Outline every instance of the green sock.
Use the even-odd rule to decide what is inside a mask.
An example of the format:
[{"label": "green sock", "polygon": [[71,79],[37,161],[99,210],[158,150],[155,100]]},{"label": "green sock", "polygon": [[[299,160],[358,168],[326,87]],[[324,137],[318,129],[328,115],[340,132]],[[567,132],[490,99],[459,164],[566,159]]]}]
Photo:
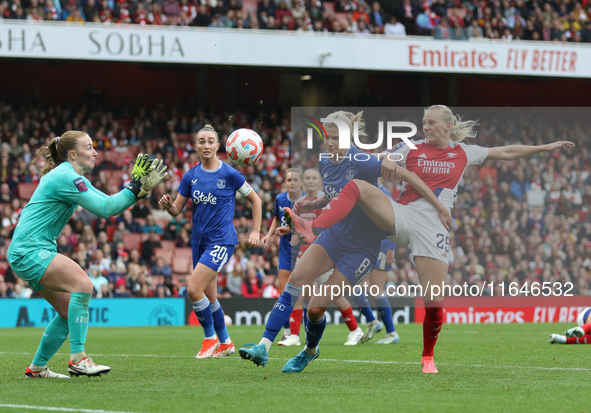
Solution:
[{"label": "green sock", "polygon": [[52,358],[62,345],[67,338],[69,330],[68,321],[58,314],[54,318],[48,325],[43,334],[40,344],[33,360],[33,364],[37,366],[44,367],[46,366],[48,361]]},{"label": "green sock", "polygon": [[68,322],[70,334],[70,354],[84,352],[84,346],[87,334],[89,313],[88,311],[90,302],[92,295],[88,293],[80,292],[73,292],[71,296],[68,309]]}]

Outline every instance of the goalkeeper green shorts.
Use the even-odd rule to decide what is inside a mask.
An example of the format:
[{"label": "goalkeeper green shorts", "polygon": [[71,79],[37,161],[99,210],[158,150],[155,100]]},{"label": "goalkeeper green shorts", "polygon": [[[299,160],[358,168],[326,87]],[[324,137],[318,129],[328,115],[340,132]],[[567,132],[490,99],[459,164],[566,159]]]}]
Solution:
[{"label": "goalkeeper green shorts", "polygon": [[44,249],[31,249],[29,250],[19,250],[16,254],[10,251],[8,253],[8,260],[12,269],[18,277],[28,282],[33,290],[38,291],[42,290],[44,287],[39,284],[50,263],[57,254],[57,252],[51,251]]}]

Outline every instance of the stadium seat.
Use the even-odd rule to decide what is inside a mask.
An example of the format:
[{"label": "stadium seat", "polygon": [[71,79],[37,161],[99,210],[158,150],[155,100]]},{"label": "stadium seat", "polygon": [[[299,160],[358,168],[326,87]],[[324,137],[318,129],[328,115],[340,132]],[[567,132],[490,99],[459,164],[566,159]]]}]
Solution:
[{"label": "stadium seat", "polygon": [[142,235],[144,234],[134,233],[123,233],[122,236],[125,246],[128,250],[137,249],[141,251],[142,239]]},{"label": "stadium seat", "polygon": [[114,233],[116,231],[117,227],[116,225],[107,225],[106,227],[106,231],[108,238],[109,242],[112,242]]},{"label": "stadium seat", "polygon": [[38,183],[19,183],[18,185],[18,189],[19,199],[28,201],[29,200],[30,200],[35,190],[38,185]]},{"label": "stadium seat", "polygon": [[186,276],[190,274],[190,270],[191,258],[181,257],[176,257],[176,255],[172,263],[172,270],[174,274],[182,275]]},{"label": "stadium seat", "polygon": [[162,249],[170,250],[174,250],[175,248],[175,241],[165,240],[161,241],[160,242],[162,246]]},{"label": "stadium seat", "polygon": [[170,250],[162,248],[155,248],[154,250],[154,254],[156,258],[161,257],[164,259],[165,264],[170,265],[172,264],[172,261],[174,253],[172,250]]},{"label": "stadium seat", "polygon": [[109,182],[109,184],[115,184],[120,187],[122,181],[123,175],[127,174],[127,172],[122,170],[104,170],[106,177]]},{"label": "stadium seat", "polygon": [[125,159],[127,158],[131,159],[132,154],[129,152],[122,152],[114,151],[115,150],[111,151],[111,158],[113,162],[118,166],[116,167],[123,167],[125,163]]},{"label": "stadium seat", "polygon": [[164,230],[165,230],[167,226],[170,221],[170,219],[156,219],[156,224],[162,228]]},{"label": "stadium seat", "polygon": [[[142,233],[141,235],[142,243],[147,240],[148,240],[149,236],[149,233]],[[161,234],[155,234],[157,235],[157,239],[160,240],[162,236]]]},{"label": "stadium seat", "polygon": [[178,258],[187,258],[192,261],[192,249],[190,248],[176,248],[174,251],[174,256],[175,260]]}]

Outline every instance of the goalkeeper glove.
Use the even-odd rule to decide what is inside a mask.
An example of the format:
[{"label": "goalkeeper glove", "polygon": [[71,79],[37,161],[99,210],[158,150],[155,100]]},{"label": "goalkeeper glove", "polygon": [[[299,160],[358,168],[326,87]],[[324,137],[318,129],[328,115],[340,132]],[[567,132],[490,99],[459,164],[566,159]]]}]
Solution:
[{"label": "goalkeeper glove", "polygon": [[150,167],[154,159],[154,155],[142,154],[141,153],[137,155],[136,161],[131,174],[132,179],[138,179],[144,176],[150,172]]},{"label": "goalkeeper glove", "polygon": [[154,159],[151,163],[149,170],[144,176],[140,177],[132,175],[132,180],[127,187],[138,198],[142,198],[146,196],[150,190],[152,190],[166,175],[167,166],[159,159]]}]

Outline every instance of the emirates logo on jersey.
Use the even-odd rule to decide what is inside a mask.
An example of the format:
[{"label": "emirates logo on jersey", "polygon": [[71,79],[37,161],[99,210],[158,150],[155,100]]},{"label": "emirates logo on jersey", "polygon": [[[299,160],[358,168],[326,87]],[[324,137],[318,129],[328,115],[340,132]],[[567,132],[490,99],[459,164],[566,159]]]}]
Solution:
[{"label": "emirates logo on jersey", "polygon": [[196,204],[202,203],[206,204],[209,203],[213,205],[216,205],[217,201],[217,197],[214,196],[210,193],[206,194],[199,191],[200,190],[195,190],[193,193],[193,202]]}]

